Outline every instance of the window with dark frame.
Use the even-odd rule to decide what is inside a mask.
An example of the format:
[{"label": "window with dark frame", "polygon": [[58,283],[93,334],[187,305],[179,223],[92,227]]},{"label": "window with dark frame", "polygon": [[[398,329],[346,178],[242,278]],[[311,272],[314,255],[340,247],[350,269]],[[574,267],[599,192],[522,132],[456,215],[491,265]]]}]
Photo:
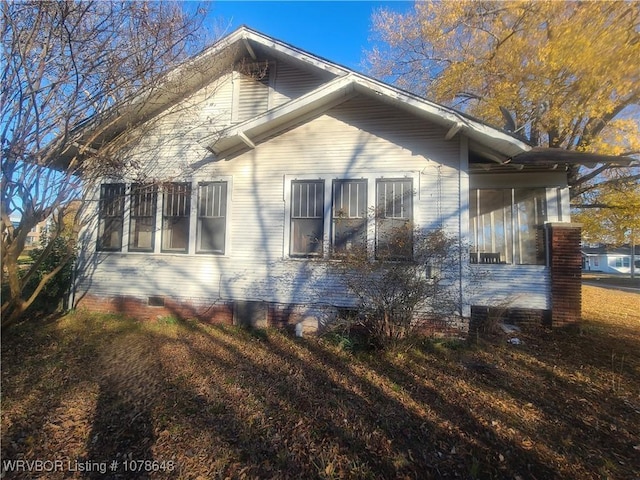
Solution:
[{"label": "window with dark frame", "polygon": [[332,187],[332,233],[331,237],[332,253],[339,256],[353,249],[361,249],[366,248],[367,238],[367,180],[334,180]]},{"label": "window with dark frame", "polygon": [[291,183],[291,222],[290,255],[296,257],[315,257],[322,256],[323,252],[324,220],[324,180],[296,180]]},{"label": "window with dark frame", "polygon": [[102,184],[100,188],[99,213],[97,248],[98,251],[121,251],[122,247],[122,240],[124,217],[125,184],[121,183],[112,183],[108,184]]},{"label": "window with dark frame", "polygon": [[191,183],[169,183],[164,185],[163,198],[162,237],[162,243],[161,247],[163,252],[188,253],[191,199]]},{"label": "window with dark frame", "polygon": [[376,258],[390,260],[410,260],[413,256],[413,184],[412,179],[378,179],[376,183]]},{"label": "window with dark frame", "polygon": [[156,220],[157,198],[157,185],[149,184],[134,183],[131,187],[129,242],[129,251],[148,252],[154,252],[154,243]]},{"label": "window with dark frame", "polygon": [[196,253],[210,253],[225,254],[226,221],[227,215],[227,182],[207,182],[198,185],[198,195],[197,240]]}]

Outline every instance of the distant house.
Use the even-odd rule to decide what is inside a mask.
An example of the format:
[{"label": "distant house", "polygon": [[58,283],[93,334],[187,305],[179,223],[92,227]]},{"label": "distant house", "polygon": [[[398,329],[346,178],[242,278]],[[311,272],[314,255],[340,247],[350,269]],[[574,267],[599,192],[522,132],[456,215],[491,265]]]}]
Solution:
[{"label": "distant house", "polygon": [[[131,125],[139,125],[138,143],[122,151],[142,167],[136,175],[107,177],[91,195],[94,219],[82,234],[74,301],[80,307],[155,317],[168,314],[235,323],[248,314],[259,325],[300,324],[317,328],[355,300],[332,272],[331,263],[340,261],[340,252],[358,245],[372,245],[371,258],[389,227],[410,225],[426,231],[443,227],[467,247],[457,260],[458,279],[453,286],[460,300],[460,328],[492,306],[507,304],[516,314],[560,324],[577,320],[580,315],[580,228],[570,222],[566,165],[602,161],[603,157],[533,147],[519,138],[464,114],[360,74],[243,26],[168,75],[164,87],[117,110],[118,117],[95,120],[112,123],[106,134],[94,138],[90,122],[77,132],[76,142],[69,146],[68,157],[81,145],[97,149]],[[366,215],[372,208],[380,213],[375,220]],[[413,252],[398,252],[408,262]],[[476,277],[467,272],[486,273]]]},{"label": "distant house", "polygon": [[27,234],[25,242],[25,248],[29,249],[34,248],[39,246],[47,227],[48,220],[39,223],[30,230]]},{"label": "distant house", "polygon": [[[29,250],[39,246],[48,224],[48,219],[39,223],[30,230],[27,234],[25,241],[25,249]],[[11,221],[14,228],[18,228],[20,224],[20,218],[12,218]]]},{"label": "distant house", "polygon": [[[630,245],[615,247],[599,246],[595,247],[585,247],[581,248],[583,271],[590,271],[619,274],[630,274],[632,258]],[[640,246],[635,246],[635,269],[640,271]]]}]

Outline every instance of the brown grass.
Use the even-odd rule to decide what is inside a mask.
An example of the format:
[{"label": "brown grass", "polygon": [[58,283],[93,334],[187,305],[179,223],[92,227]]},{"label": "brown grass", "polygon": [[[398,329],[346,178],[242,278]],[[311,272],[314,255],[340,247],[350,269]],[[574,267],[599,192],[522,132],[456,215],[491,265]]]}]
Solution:
[{"label": "brown grass", "polygon": [[[438,478],[519,478],[630,479],[640,477],[640,295],[584,286],[584,322],[579,330],[546,332],[538,330],[522,333],[523,346],[509,345],[504,338],[476,342],[434,341],[403,351],[372,354],[350,354],[325,339],[296,339],[278,331],[251,331],[164,319],[156,323],[76,313],[47,324],[25,323],[2,338],[2,460],[62,460],[61,471],[31,472],[5,471],[6,478]],[[117,470],[108,473],[69,471],[77,462],[118,462]],[[145,474],[124,471],[124,460],[148,460]]]}]

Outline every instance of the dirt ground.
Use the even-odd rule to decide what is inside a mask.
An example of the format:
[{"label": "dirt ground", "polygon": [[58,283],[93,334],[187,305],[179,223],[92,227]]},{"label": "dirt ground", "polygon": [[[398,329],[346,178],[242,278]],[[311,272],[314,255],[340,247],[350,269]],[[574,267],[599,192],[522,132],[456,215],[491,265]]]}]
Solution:
[{"label": "dirt ground", "polygon": [[55,320],[27,322],[2,336],[2,478],[41,479],[85,478],[94,479],[330,478],[629,479],[640,478],[640,312],[637,294],[584,286],[583,322],[579,328],[550,331],[535,327],[518,333],[519,345],[509,344],[506,336],[478,337],[465,341],[427,339],[416,346],[385,352],[353,352],[347,343],[323,338],[295,338],[280,330],[250,331],[233,327],[211,326],[167,318],[151,322],[77,312]]}]

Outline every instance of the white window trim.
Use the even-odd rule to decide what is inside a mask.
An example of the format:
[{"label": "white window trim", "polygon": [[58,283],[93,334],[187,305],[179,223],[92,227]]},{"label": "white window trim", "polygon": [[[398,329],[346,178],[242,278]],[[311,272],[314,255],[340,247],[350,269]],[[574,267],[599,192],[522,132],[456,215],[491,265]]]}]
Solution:
[{"label": "white window trim", "polygon": [[[131,181],[120,182],[125,184],[126,195],[124,205],[123,245],[120,252],[101,251],[97,253],[125,253],[129,255],[144,255],[178,256],[182,257],[189,256],[226,258],[232,254],[232,238],[231,234],[232,224],[233,177],[228,175],[216,175],[212,176],[201,176],[185,179],[173,179],[170,183],[191,183],[191,196],[188,252],[184,253],[162,251],[162,231],[163,199],[162,182],[158,182],[158,189],[156,197],[156,226],[154,234],[154,251],[131,251],[129,243],[130,221],[130,203]],[[227,182],[227,206],[225,232],[225,254],[205,252],[196,253],[197,216],[198,184],[209,182]],[[101,190],[98,188],[98,199]],[[104,183],[119,183],[106,181]],[[95,242],[97,247],[97,236]],[[98,232],[96,227],[96,237]]]},{"label": "white window trim", "polygon": [[[376,207],[376,181],[382,179],[412,179],[414,193],[412,205],[413,211],[411,221],[415,224],[420,212],[420,175],[419,171],[401,172],[393,171],[391,172],[381,172],[364,175],[340,175],[321,173],[284,174],[283,180],[284,226],[284,232],[282,258],[297,261],[308,261],[331,260],[331,255],[332,189],[333,180],[367,180],[367,208]],[[322,241],[323,247],[323,255],[316,257],[299,257],[290,255],[291,229],[291,185],[294,180],[307,181],[320,180],[324,181],[323,237]],[[367,218],[367,245],[372,245],[375,240],[375,222]],[[368,254],[372,260],[375,256],[375,249],[369,249]]]},{"label": "white window trim", "polygon": [[[190,249],[194,256],[203,257],[210,257],[223,258],[231,256],[232,245],[230,232],[232,228],[232,222],[233,176],[221,175],[223,176],[199,176],[194,178],[192,184],[192,211],[191,213],[193,221],[190,227],[190,237],[189,241]],[[225,231],[225,246],[224,253],[204,252],[197,252],[197,232],[198,212],[197,208],[198,194],[198,185],[202,183],[211,183],[213,182],[226,182],[227,186],[227,205]]]}]

